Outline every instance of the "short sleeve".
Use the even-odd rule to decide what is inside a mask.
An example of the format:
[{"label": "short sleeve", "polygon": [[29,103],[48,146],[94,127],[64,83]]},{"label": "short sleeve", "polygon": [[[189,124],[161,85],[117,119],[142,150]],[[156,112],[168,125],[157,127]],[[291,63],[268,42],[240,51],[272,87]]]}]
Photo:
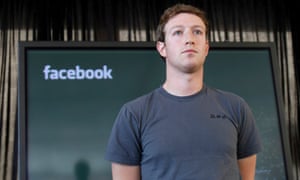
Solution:
[{"label": "short sleeve", "polygon": [[140,165],[141,153],[140,136],[139,125],[137,117],[133,113],[129,111],[127,106],[125,104],[121,109],[114,123],[108,142],[106,150],[105,158],[110,161],[119,163],[123,164],[134,165]]},{"label": "short sleeve", "polygon": [[254,154],[256,154],[262,150],[262,145],[259,132],[256,123],[254,116],[248,104],[242,99],[241,103],[240,116],[241,119],[240,124],[239,132],[238,149],[238,153],[237,155],[238,159],[244,158]]}]

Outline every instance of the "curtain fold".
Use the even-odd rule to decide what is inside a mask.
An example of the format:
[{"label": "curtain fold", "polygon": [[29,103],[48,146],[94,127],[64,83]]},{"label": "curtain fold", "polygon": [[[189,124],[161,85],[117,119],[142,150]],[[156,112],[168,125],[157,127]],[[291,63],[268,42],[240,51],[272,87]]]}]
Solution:
[{"label": "curtain fold", "polygon": [[284,104],[285,133],[289,135],[290,155],[290,160],[293,164],[291,174],[294,179],[300,179],[300,162],[299,147],[300,149],[298,110],[298,90],[299,84],[296,78],[293,41],[291,29],[289,8],[286,4],[290,2],[268,0],[264,1],[255,0],[245,1],[225,0],[212,1],[206,0],[172,1],[122,0],[100,1],[95,0],[87,1],[80,0],[66,1],[55,1],[12,0],[10,1],[0,1],[0,110],[0,179],[7,180],[14,180],[18,178],[17,169],[18,152],[17,145],[17,118],[18,44],[19,40],[26,41],[155,41],[155,29],[160,15],[166,7],[177,2],[188,3],[200,7],[206,11],[210,21],[210,30],[209,37],[212,42],[274,42],[276,46],[279,66],[278,74],[281,80],[279,84],[283,91],[282,96]]}]

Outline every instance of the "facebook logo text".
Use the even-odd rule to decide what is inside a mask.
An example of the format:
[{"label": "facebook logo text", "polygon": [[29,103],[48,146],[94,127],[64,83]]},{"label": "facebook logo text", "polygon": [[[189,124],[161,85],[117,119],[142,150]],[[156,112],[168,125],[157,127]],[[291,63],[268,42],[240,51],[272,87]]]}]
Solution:
[{"label": "facebook logo text", "polygon": [[108,65],[103,65],[102,68],[98,69],[84,69],[77,65],[74,68],[70,69],[59,69],[51,68],[51,65],[45,65],[43,71],[44,79],[47,80],[106,80],[113,79],[112,73],[112,69],[107,66]]}]

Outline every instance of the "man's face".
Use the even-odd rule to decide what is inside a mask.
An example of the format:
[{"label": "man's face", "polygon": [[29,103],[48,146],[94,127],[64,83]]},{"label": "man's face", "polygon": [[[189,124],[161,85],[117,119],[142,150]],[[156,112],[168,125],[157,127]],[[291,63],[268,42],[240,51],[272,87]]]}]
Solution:
[{"label": "man's face", "polygon": [[201,18],[195,15],[186,13],[182,13],[175,16],[169,20],[165,26],[165,43],[159,42],[158,41],[157,48],[161,56],[165,57],[167,65],[171,68],[187,73],[192,73],[202,67],[204,63],[206,57],[208,53],[209,46],[206,37],[206,27]]}]

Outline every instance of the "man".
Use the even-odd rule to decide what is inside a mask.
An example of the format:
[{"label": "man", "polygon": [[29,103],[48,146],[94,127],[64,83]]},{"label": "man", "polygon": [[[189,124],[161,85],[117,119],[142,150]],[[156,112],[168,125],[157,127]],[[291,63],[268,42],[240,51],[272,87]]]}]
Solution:
[{"label": "man", "polygon": [[112,175],[114,180],[185,180],[189,179],[194,180],[204,179],[209,180],[218,180],[222,179],[231,180],[239,179],[248,180],[253,180],[255,176],[256,155],[261,149],[261,144],[252,112],[246,102],[237,95],[206,86],[203,80],[204,62],[209,51],[208,32],[208,23],[204,12],[190,5],[178,4],[167,9],[161,17],[157,30],[158,40],[156,46],[159,53],[164,59],[166,64],[166,79],[163,85],[155,90],[124,105],[120,111],[113,128],[107,149],[106,158],[112,162]]}]

